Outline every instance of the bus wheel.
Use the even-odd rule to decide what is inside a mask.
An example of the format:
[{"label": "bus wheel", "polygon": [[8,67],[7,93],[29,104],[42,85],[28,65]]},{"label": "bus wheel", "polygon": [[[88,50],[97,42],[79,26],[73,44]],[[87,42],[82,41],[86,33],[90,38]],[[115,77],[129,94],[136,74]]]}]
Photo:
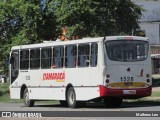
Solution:
[{"label": "bus wheel", "polygon": [[73,87],[70,87],[67,92],[67,102],[69,107],[72,108],[76,108],[78,103],[77,104],[75,91]]},{"label": "bus wheel", "polygon": [[34,105],[34,101],[29,99],[29,93],[27,87],[24,91],[23,97],[25,106],[28,107],[33,107]]},{"label": "bus wheel", "polygon": [[65,100],[61,100],[59,101],[61,105],[61,106],[66,107],[68,107],[67,101]]},{"label": "bus wheel", "polygon": [[118,97],[106,97],[105,99],[104,97],[104,102],[106,107],[120,107],[120,106],[122,103],[123,99]]}]

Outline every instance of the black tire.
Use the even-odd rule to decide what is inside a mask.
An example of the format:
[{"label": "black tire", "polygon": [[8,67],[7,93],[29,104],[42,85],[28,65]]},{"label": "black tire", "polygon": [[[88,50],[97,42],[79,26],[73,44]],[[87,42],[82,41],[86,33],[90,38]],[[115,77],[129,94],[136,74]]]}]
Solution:
[{"label": "black tire", "polygon": [[105,106],[111,108],[120,107],[122,103],[123,99],[118,97],[107,97],[103,99],[104,101]]},{"label": "black tire", "polygon": [[24,91],[23,97],[25,106],[28,107],[33,107],[34,105],[35,100],[34,102],[34,100],[30,100],[29,97],[29,93],[27,87]]},{"label": "black tire", "polygon": [[61,106],[66,107],[68,107],[67,101],[65,100],[61,100],[59,101],[61,105]]},{"label": "black tire", "polygon": [[70,87],[67,92],[67,99],[68,107],[72,108],[85,107],[86,105],[86,101],[77,101],[76,99],[76,95],[75,91],[73,87]]},{"label": "black tire", "polygon": [[76,108],[77,106],[76,95],[75,91],[73,87],[70,87],[67,92],[67,102],[69,107],[72,108]]}]

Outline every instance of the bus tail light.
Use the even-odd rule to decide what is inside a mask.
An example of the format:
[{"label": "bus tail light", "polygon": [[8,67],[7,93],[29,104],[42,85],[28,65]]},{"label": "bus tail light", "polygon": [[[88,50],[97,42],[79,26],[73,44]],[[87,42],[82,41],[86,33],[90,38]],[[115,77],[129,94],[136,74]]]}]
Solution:
[{"label": "bus tail light", "polygon": [[109,83],[109,79],[106,79],[106,83]]},{"label": "bus tail light", "polygon": [[150,79],[145,80],[149,83],[150,81]]},{"label": "bus tail light", "polygon": [[107,73],[106,78],[110,78],[110,74],[108,74]]},{"label": "bus tail light", "polygon": [[146,77],[149,78],[150,76],[150,74],[146,74]]}]

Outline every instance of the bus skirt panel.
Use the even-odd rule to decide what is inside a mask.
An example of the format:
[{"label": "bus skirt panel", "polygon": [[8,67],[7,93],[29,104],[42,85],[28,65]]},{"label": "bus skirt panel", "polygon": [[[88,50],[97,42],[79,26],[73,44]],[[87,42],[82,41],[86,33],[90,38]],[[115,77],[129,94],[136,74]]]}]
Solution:
[{"label": "bus skirt panel", "polygon": [[116,89],[108,88],[102,85],[99,86],[100,93],[100,97],[110,96],[115,97],[113,96],[118,97],[132,97],[130,96],[137,97],[141,97],[150,96],[152,92],[152,87],[144,88],[138,88],[132,89],[134,88],[130,89]]}]

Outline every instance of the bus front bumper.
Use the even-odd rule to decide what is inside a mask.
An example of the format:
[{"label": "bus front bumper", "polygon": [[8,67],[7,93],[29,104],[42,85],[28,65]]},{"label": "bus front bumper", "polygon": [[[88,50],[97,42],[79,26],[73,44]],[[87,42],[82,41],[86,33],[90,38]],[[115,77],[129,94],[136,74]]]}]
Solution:
[{"label": "bus front bumper", "polygon": [[124,97],[128,98],[133,97],[137,98],[136,97],[138,98],[143,97],[150,96],[152,92],[152,87],[144,88],[138,88],[132,89],[134,88],[130,89],[116,89],[108,88],[102,85],[100,85],[99,88],[100,93],[100,97],[105,97],[109,96],[116,97],[122,97],[126,98]]}]

